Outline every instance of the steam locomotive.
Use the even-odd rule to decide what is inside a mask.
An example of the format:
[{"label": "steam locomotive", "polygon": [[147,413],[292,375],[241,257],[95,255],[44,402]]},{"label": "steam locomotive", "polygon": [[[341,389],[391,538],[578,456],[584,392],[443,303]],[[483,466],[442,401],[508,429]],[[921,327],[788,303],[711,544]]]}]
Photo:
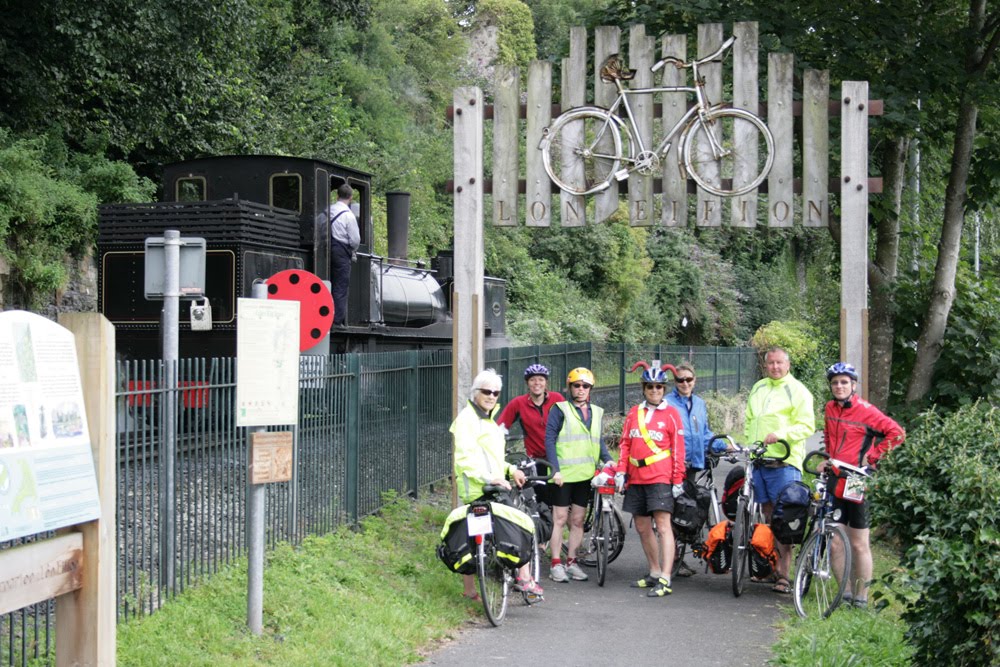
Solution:
[{"label": "steam locomotive", "polygon": [[[450,298],[454,264],[451,252],[442,252],[431,260],[431,267],[407,260],[409,193],[391,192],[386,194],[388,258],[374,255],[370,174],[322,160],[287,156],[247,155],[198,158],[164,166],[161,202],[105,205],[100,208],[98,234],[98,309],[115,325],[118,356],[135,359],[160,357],[161,302],[144,299],[144,244],[147,237],[162,237],[167,229],[177,229],[182,236],[206,239],[206,297],[211,307],[211,331],[191,330],[192,301],[181,301],[180,357],[235,356],[238,297],[250,297],[252,284],[287,269],[307,270],[328,281],[330,277],[330,231],[329,206],[338,186],[347,182],[355,190],[361,241],[350,279],[346,325],[329,333],[329,352],[393,350],[450,346],[452,333]],[[487,277],[484,284],[486,341],[490,346],[505,346],[506,285],[502,279]]]}]

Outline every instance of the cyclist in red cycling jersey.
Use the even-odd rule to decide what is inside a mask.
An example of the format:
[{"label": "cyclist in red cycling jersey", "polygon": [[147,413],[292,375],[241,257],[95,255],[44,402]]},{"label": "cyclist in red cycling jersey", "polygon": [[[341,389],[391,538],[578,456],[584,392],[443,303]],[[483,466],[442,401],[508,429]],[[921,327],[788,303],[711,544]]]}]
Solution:
[{"label": "cyclist in red cycling jersey", "polygon": [[[906,434],[899,424],[856,394],[858,375],[854,365],[838,361],[826,370],[833,398],[825,407],[825,425],[824,434],[825,450],[832,458],[855,465],[874,467],[886,453],[903,442]],[[852,575],[848,582],[844,595],[844,602],[866,608],[868,584],[872,576],[872,559],[869,538],[869,510],[867,498],[860,504],[838,498],[834,500],[834,508],[841,511],[840,521],[845,524],[852,550]]]},{"label": "cyclist in red cycling jersey", "polygon": [[[510,429],[516,421],[520,418],[524,439],[524,443],[527,456],[534,458],[545,458],[545,430],[551,408],[557,403],[566,400],[560,392],[548,391],[549,368],[541,364],[531,364],[523,371],[528,392],[512,399],[499,415],[497,423],[506,430]],[[539,486],[536,490],[536,497],[541,501],[549,503],[545,490],[548,486]],[[548,474],[548,468],[540,463],[537,467],[537,475],[544,476]]]}]

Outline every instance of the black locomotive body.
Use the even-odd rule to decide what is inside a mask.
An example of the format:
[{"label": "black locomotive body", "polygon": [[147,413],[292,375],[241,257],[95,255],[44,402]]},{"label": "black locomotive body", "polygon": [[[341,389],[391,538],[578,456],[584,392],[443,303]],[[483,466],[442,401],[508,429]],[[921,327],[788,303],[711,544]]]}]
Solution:
[{"label": "black locomotive body", "polygon": [[[433,259],[430,268],[405,260],[409,202],[406,193],[387,193],[389,253],[403,256],[390,258],[374,255],[371,204],[371,175],[322,160],[280,156],[222,156],[189,160],[164,167],[162,202],[106,205],[100,208],[98,244],[98,308],[116,327],[118,355],[129,358],[155,358],[160,356],[160,302],[144,299],[144,242],[147,237],[161,237],[166,229],[177,229],[183,237],[200,237],[206,240],[206,295],[212,308],[211,331],[191,331],[189,301],[181,302],[180,351],[181,357],[234,356],[238,297],[250,297],[252,284],[285,269],[303,269],[329,280],[331,194],[345,181],[355,189],[361,241],[356,262],[352,265],[346,327],[330,333],[330,352],[387,350],[443,346],[451,344],[452,326],[449,306],[453,263],[447,252]],[[505,284],[501,279],[485,278],[486,334],[492,344],[504,344]]]}]

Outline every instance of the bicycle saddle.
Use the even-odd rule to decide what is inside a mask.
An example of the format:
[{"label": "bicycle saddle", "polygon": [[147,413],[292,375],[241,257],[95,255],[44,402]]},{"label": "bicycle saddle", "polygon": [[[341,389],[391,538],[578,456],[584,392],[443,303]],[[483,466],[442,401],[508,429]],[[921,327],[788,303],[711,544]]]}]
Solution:
[{"label": "bicycle saddle", "polygon": [[612,83],[616,80],[628,81],[633,79],[636,74],[636,70],[632,69],[625,69],[621,60],[618,54],[613,54],[605,60],[600,69],[600,76],[601,80],[608,83]]}]

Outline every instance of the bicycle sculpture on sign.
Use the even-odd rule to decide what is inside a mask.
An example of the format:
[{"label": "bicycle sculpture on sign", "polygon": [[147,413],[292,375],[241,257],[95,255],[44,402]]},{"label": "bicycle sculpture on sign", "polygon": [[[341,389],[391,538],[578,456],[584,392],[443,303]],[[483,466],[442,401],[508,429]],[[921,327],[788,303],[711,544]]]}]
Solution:
[{"label": "bicycle sculpture on sign", "polygon": [[[678,167],[682,175],[687,174],[705,191],[715,195],[731,197],[745,194],[757,188],[767,176],[773,161],[774,140],[764,121],[752,111],[734,108],[728,103],[712,104],[705,93],[705,77],[698,74],[700,66],[721,60],[737,39],[731,36],[716,52],[702,59],[685,62],[672,56],[661,59],[650,68],[653,73],[668,65],[692,71],[695,86],[670,86],[630,89],[624,84],[635,77],[636,71],[625,69],[618,54],[610,55],[600,67],[601,79],[617,87],[617,97],[609,109],[593,106],[578,107],[561,114],[550,127],[545,128],[539,148],[542,152],[544,168],[553,182],[571,195],[589,195],[605,190],[614,182],[625,180],[633,173],[648,176],[656,173],[672,145],[679,141],[677,153]],[[654,147],[653,140],[645,141],[628,100],[635,96],[677,92],[694,93],[695,102]]]}]

